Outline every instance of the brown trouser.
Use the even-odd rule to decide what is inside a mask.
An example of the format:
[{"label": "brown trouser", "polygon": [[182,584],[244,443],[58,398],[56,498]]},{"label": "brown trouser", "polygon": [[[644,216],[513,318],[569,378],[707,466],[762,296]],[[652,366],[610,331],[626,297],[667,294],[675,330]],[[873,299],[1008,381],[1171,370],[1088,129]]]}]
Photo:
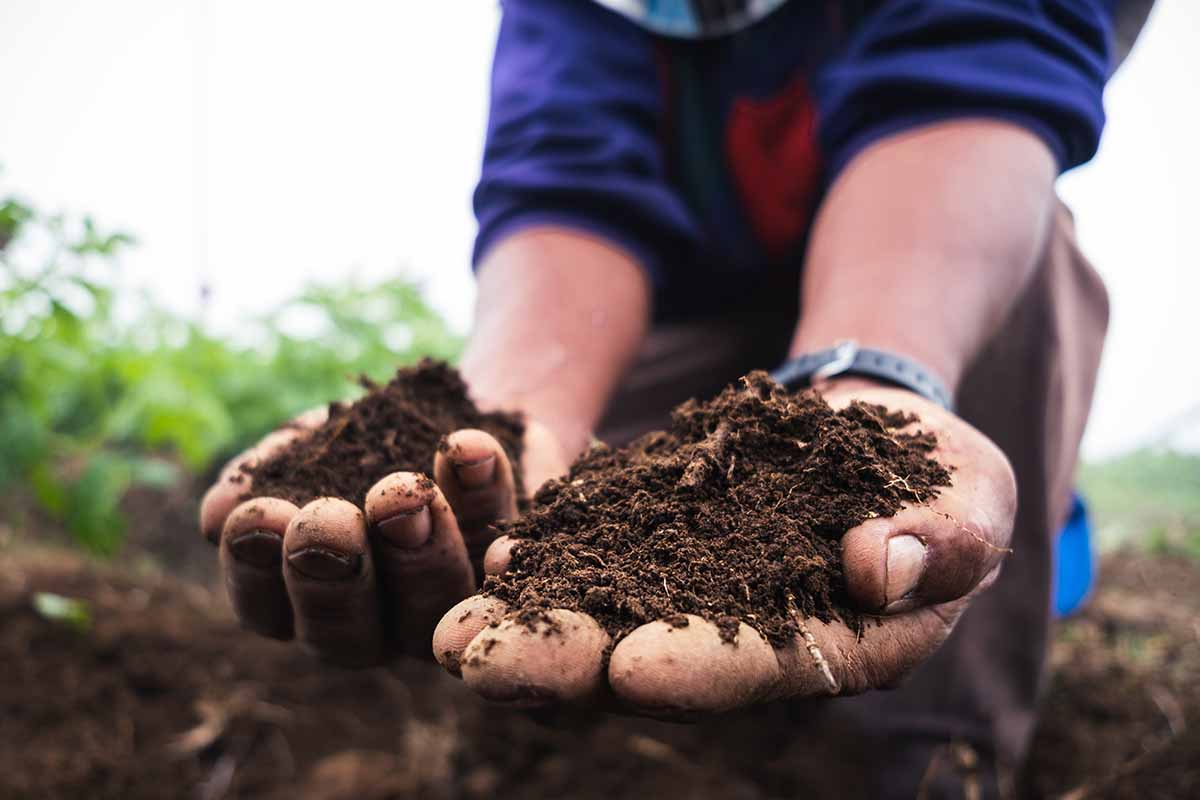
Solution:
[{"label": "brown trouser", "polygon": [[[1080,441],[1088,413],[1107,322],[1107,296],[1100,279],[1077,249],[1070,212],[1059,209],[1041,264],[1008,320],[966,373],[957,398],[958,413],[999,444],[1016,469],[1020,499],[1012,552],[997,583],[971,606],[946,644],[898,690],[745,712],[789,725],[787,737],[805,737],[803,745],[788,750],[810,755],[815,766],[811,796],[918,797],[983,797],[1007,795],[1032,729],[1042,679],[1050,617],[1052,537],[1065,519]],[[657,326],[613,401],[600,437],[614,444],[667,424],[669,408],[689,397],[708,397],[750,369],[775,367],[783,358],[795,323],[795,307],[787,292],[774,292],[774,300],[713,319]]]}]

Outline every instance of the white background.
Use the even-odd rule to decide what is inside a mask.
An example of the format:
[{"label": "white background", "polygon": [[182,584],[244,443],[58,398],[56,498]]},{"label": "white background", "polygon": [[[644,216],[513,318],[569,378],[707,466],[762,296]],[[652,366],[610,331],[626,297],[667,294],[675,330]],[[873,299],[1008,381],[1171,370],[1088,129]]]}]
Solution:
[{"label": "white background", "polygon": [[[468,262],[474,227],[469,205],[483,135],[490,53],[499,13],[494,2],[466,0],[432,3],[111,0],[0,0],[0,154],[5,186],[46,209],[94,213],[102,224],[134,232],[141,244],[123,262],[130,283],[148,285],[180,309],[199,313],[201,286],[212,290],[203,312],[220,326],[281,299],[310,278],[330,282],[351,272],[378,277],[402,270],[426,284],[432,300],[461,329],[467,325],[473,297]],[[1097,160],[1061,179],[1060,192],[1076,212],[1082,245],[1107,281],[1114,305],[1110,335],[1085,453],[1095,459],[1174,433],[1171,442],[1200,448],[1200,194],[1200,7],[1192,0],[1160,0],[1141,41],[1106,93],[1110,122]]]}]

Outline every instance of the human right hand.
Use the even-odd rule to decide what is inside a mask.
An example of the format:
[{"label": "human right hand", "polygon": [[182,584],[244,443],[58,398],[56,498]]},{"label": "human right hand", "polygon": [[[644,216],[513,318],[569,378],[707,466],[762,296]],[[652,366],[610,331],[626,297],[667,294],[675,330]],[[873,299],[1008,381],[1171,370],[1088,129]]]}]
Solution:
[{"label": "human right hand", "polygon": [[[502,447],[490,434],[472,428],[455,431],[436,455],[432,479],[415,472],[393,472],[369,490],[363,508],[337,496],[318,498],[301,507],[285,500],[257,495],[246,468],[265,461],[324,422],[327,410],[317,408],[271,434],[227,464],[200,504],[200,529],[208,541],[218,547],[221,568],[234,611],[244,628],[274,639],[297,640],[324,660],[348,666],[369,666],[403,653],[428,658],[432,631],[445,610],[475,591],[483,554],[493,538],[489,525],[516,515],[517,501],[512,468]],[[558,442],[543,426],[527,422],[523,463],[526,485],[535,488],[567,467]]]}]

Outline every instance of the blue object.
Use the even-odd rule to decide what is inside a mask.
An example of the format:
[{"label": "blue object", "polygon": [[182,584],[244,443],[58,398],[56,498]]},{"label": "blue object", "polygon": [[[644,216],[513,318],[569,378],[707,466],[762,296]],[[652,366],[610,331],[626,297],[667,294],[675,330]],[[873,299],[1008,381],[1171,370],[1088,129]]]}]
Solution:
[{"label": "blue object", "polygon": [[1090,592],[1094,577],[1094,563],[1091,542],[1091,522],[1083,499],[1076,493],[1073,498],[1072,508],[1068,520],[1055,539],[1054,546],[1053,608],[1055,616],[1060,618],[1070,615],[1080,607]]},{"label": "blue object", "polygon": [[[622,248],[645,270],[655,290],[655,311],[659,318],[695,317],[730,307],[802,265],[806,232],[826,188],[858,153],[881,137],[956,117],[1000,119],[1023,127],[1044,140],[1064,170],[1088,160],[1096,150],[1104,120],[1102,92],[1111,67],[1112,0],[907,0],[788,2],[737,34],[698,41],[655,36],[626,17],[590,0],[504,0],[492,71],[490,110],[481,173],[473,203],[479,223],[474,264],[496,243],[524,228],[547,224],[581,230]],[[644,3],[620,0],[623,9]]]}]

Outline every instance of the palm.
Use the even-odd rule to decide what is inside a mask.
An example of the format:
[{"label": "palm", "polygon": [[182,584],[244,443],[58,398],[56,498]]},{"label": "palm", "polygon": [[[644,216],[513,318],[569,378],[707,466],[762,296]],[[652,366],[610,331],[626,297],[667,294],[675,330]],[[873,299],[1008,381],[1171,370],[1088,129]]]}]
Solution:
[{"label": "palm", "polygon": [[[742,623],[735,648],[723,642],[714,624],[693,616],[683,629],[658,620],[636,629],[613,647],[606,667],[604,656],[612,643],[602,628],[587,615],[562,609],[551,611],[548,622],[564,633],[550,638],[544,630],[505,618],[508,609],[495,598],[471,596],[445,615],[434,636],[435,656],[480,694],[498,701],[541,704],[547,702],[614,703],[628,711],[663,715],[718,711],[783,697],[855,693],[894,684],[941,645],[971,598],[994,580],[1007,549],[1015,514],[1015,483],[1008,462],[993,444],[959,418],[908,392],[883,388],[830,392],[826,397],[835,407],[858,399],[912,412],[938,437],[937,458],[954,468],[952,484],[929,504],[909,506],[893,517],[872,519],[847,532],[843,540],[843,564],[851,597],[866,612],[877,615],[879,622],[861,637],[840,622],[805,621],[803,633],[785,647],[773,648],[753,629]],[[485,564],[490,573],[506,569],[512,542],[502,538],[491,545]]]},{"label": "palm", "polygon": [[[278,498],[257,496],[242,467],[265,459],[325,420],[318,410],[269,436],[226,467],[201,504],[201,531],[218,548],[232,605],[244,627],[274,639],[297,639],[326,660],[347,665],[369,665],[403,652],[428,658],[430,633],[445,610],[475,590],[482,555],[493,538],[491,523],[516,515],[516,498],[512,471],[500,443],[482,430],[460,430],[448,436],[448,446],[435,457],[433,480],[412,472],[392,472],[369,490],[363,508],[339,498],[319,498],[301,508]],[[556,447],[542,428],[529,425],[524,465],[527,482],[539,482],[563,467]]]}]

